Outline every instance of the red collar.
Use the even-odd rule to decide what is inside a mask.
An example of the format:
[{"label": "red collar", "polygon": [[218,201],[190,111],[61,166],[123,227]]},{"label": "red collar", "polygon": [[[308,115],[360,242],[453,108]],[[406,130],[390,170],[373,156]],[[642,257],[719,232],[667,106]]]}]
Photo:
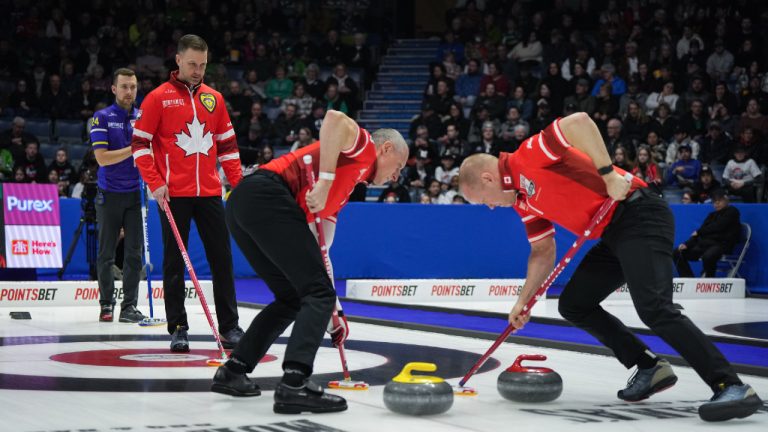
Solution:
[{"label": "red collar", "polygon": [[365,180],[363,181],[368,185],[373,184],[373,181],[375,177],[376,173],[377,166],[376,159],[369,170],[369,174]]},{"label": "red collar", "polygon": [[503,192],[508,192],[517,191],[518,189],[515,184],[514,180],[514,176],[512,172],[508,169],[508,164],[507,164],[510,153],[500,152],[498,166],[501,182]]},{"label": "red collar", "polygon": [[182,88],[191,90],[193,94],[202,86],[203,81],[193,86],[191,86],[185,82],[178,79],[178,75],[179,71],[175,70],[170,73],[169,82],[178,87],[182,87]]}]

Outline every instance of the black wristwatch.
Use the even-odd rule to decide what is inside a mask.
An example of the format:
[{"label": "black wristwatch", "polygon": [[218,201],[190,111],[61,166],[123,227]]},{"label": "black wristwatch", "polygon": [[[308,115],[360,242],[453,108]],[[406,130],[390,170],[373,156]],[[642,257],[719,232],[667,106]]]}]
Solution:
[{"label": "black wristwatch", "polygon": [[608,165],[598,169],[597,171],[599,175],[603,176],[610,173],[614,171],[614,169],[613,165]]}]

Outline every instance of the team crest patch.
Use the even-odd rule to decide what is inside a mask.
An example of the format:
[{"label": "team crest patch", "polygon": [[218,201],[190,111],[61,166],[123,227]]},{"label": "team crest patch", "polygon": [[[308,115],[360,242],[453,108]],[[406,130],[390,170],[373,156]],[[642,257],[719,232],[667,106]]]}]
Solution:
[{"label": "team crest patch", "polygon": [[520,189],[525,192],[528,197],[532,197],[535,193],[536,192],[535,183],[527,178],[521,174],[520,177]]},{"label": "team crest patch", "polygon": [[202,93],[200,96],[200,100],[203,106],[207,109],[209,113],[212,113],[216,107],[216,101],[215,97],[211,94],[207,93]]}]

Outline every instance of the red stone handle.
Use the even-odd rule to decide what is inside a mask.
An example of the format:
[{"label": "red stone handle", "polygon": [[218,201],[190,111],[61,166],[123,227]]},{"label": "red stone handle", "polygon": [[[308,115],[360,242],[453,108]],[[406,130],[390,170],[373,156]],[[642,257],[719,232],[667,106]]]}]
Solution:
[{"label": "red stone handle", "polygon": [[544,361],[548,358],[544,355],[536,354],[522,354],[517,357],[515,361],[510,367],[506,369],[506,372],[525,373],[551,373],[554,371],[552,369],[541,367],[529,367],[521,365],[522,361]]}]

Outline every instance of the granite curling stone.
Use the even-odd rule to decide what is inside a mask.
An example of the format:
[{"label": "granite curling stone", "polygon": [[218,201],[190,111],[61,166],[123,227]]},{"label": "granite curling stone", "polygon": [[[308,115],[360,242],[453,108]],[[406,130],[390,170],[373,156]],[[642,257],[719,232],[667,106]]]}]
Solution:
[{"label": "granite curling stone", "polygon": [[527,367],[520,364],[523,360],[542,361],[547,359],[545,355],[524,355],[517,356],[514,364],[501,373],[497,380],[497,388],[502,397],[510,401],[530,403],[555,401],[561,394],[563,389],[562,379],[558,373],[549,368],[537,367]]},{"label": "granite curling stone", "polygon": [[444,413],[452,406],[454,397],[452,387],[441,378],[432,376],[420,375],[412,375],[411,371],[428,372],[434,372],[437,368],[435,364],[429,363],[413,362],[406,365],[399,374],[386,385],[384,391],[384,403],[388,409],[396,413],[415,416],[432,415]]}]

